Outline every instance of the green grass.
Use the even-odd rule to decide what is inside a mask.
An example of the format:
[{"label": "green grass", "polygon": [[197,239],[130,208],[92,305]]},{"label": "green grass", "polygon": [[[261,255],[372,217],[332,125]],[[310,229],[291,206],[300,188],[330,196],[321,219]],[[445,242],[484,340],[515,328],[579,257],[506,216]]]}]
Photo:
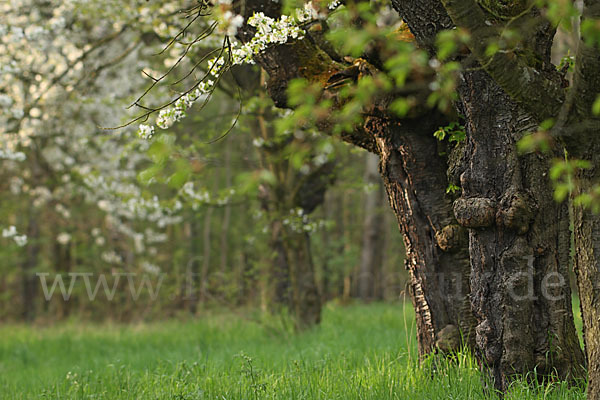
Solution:
[{"label": "green grass", "polygon": [[[259,324],[225,313],[208,315],[195,321],[169,321],[127,326],[119,325],[64,324],[45,328],[6,326],[0,329],[0,399],[291,399],[487,399],[476,362],[468,355],[458,355],[455,363],[433,358],[419,364],[416,359],[414,316],[409,305],[372,304],[343,307],[331,305],[325,308],[322,326],[313,330],[295,335],[287,333],[275,323]],[[507,399],[585,399],[583,391],[562,383],[533,387],[517,381]]]}]

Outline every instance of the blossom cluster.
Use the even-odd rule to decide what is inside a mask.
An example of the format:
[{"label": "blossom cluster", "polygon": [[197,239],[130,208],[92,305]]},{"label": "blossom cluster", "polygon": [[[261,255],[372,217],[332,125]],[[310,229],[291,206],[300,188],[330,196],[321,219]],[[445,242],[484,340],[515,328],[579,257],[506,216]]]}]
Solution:
[{"label": "blossom cluster", "polygon": [[[120,252],[111,252],[110,246],[120,247],[123,239],[131,239],[137,252],[152,256],[157,253],[154,244],[166,241],[165,226],[181,221],[177,207],[143,197],[146,190],[137,179],[138,172],[149,162],[144,150],[149,142],[135,138],[135,131],[125,131],[123,135],[102,134],[97,125],[110,127],[122,124],[129,117],[123,116],[124,100],[143,91],[145,82],[139,71],[153,64],[151,56],[162,49],[162,43],[145,43],[131,48],[132,43],[140,42],[140,32],[153,32],[162,37],[175,35],[187,22],[176,12],[192,1],[168,0],[148,3],[144,0],[97,2],[86,0],[67,0],[56,2],[39,0],[0,1],[0,161],[7,189],[4,201],[11,207],[4,207],[4,214],[19,215],[29,203],[37,208],[36,215],[56,221],[56,228],[50,239],[62,244],[68,244],[87,234],[81,230],[78,220],[82,215],[91,216],[87,224],[101,226],[92,229],[93,241],[107,252],[104,258],[115,261]],[[178,108],[183,109],[211,90],[200,84],[199,90],[175,103]],[[27,236],[17,234],[16,228],[8,227],[2,231],[4,237],[22,246],[27,243]],[[155,128],[150,126],[143,132],[143,139],[151,139]],[[165,121],[178,115],[163,115]],[[37,162],[19,162],[28,158]],[[39,165],[48,166],[39,171]]]},{"label": "blossom cluster", "polygon": [[242,25],[244,20],[242,16],[233,12],[232,9],[232,0],[213,0],[212,2],[215,12],[215,16],[218,22],[218,26],[217,28],[218,32],[230,36],[234,36]]},{"label": "blossom cluster", "polygon": [[225,191],[220,195],[213,198],[207,190],[197,191],[194,186],[194,182],[187,182],[180,190],[179,194],[187,203],[191,203],[192,209],[197,210],[200,206],[209,204],[222,206],[230,203],[232,198],[237,192],[233,189],[229,189]]},{"label": "blossom cluster", "polygon": [[[207,79],[200,82],[196,90],[179,98],[172,107],[165,108],[160,111],[155,124],[162,129],[167,129],[186,116],[186,110],[200,99],[204,99],[214,90],[215,84],[229,66],[254,63],[254,57],[273,45],[286,44],[290,39],[297,40],[303,39],[305,32],[300,25],[309,21],[325,17],[319,12],[312,2],[307,2],[302,9],[296,10],[295,17],[283,14],[278,20],[267,16],[262,12],[254,13],[247,21],[248,25],[255,28],[256,32],[250,41],[241,45],[237,42],[233,42],[225,55],[208,60],[208,68],[209,74],[214,80]],[[150,139],[154,132],[150,126],[143,124],[139,126],[138,135],[145,139]],[[235,32],[244,21],[227,11],[223,15],[227,14],[231,24],[235,25]],[[335,8],[341,3],[334,1],[328,5],[331,10]],[[221,6],[229,4],[227,0],[220,0],[217,4]]]},{"label": "blossom cluster", "polygon": [[22,152],[16,152],[0,149],[0,159],[2,159],[16,161],[22,162],[26,159],[26,155]]},{"label": "blossom cluster", "polygon": [[2,232],[2,237],[5,238],[12,238],[19,247],[24,247],[27,243],[27,236],[25,235],[18,235],[17,231],[15,227],[16,226],[11,226],[8,228],[4,228]]},{"label": "blossom cluster", "polygon": [[327,226],[326,220],[311,221],[309,217],[302,208],[298,207],[297,208],[289,210],[289,216],[283,219],[282,224],[288,227],[294,232],[299,233],[304,232],[309,233],[314,232]]}]

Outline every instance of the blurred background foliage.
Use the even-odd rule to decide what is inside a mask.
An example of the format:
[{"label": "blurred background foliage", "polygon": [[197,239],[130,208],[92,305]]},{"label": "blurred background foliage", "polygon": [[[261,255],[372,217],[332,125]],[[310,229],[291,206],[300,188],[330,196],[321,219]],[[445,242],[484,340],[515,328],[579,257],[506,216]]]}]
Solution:
[{"label": "blurred background foliage", "polygon": [[[260,90],[266,77],[256,66],[239,66],[221,78],[206,105],[169,130],[158,132],[149,140],[138,138],[132,125],[119,130],[106,130],[131,121],[135,115],[125,109],[147,88],[148,76],[163,73],[174,63],[181,44],[159,53],[186,22],[179,14],[180,2],[90,2],[68,1],[60,5],[32,0],[1,5],[0,74],[1,117],[0,226],[3,230],[0,258],[0,319],[49,321],[73,317],[126,321],[200,313],[203,308],[252,306],[271,311],[269,275],[282,262],[277,240],[307,244],[298,251],[311,256],[318,294],[322,301],[397,300],[404,289],[403,246],[377,174],[377,161],[370,155],[295,123],[290,114],[277,109]],[[206,40],[167,78],[188,83],[194,76],[185,77],[185,67],[221,46],[220,39]],[[148,95],[151,104],[162,104],[178,86],[160,85]],[[61,294],[61,282],[70,294],[67,302]],[[129,295],[132,284],[140,297]],[[190,29],[203,30],[206,25],[198,24]],[[285,313],[286,304],[276,310]]]}]

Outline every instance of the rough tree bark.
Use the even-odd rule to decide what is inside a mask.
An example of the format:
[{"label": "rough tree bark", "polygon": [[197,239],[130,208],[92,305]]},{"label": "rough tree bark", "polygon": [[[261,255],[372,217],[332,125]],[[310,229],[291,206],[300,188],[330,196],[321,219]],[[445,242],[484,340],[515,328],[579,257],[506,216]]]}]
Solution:
[{"label": "rough tree bark", "polygon": [[[588,399],[595,400],[600,399],[600,307],[599,303],[600,295],[600,216],[580,207],[575,207],[574,212],[575,257],[575,269],[577,277],[584,327],[584,339],[588,365]],[[593,158],[595,163],[592,171],[580,174],[582,184],[580,191],[590,187],[593,181],[596,185],[600,181],[600,156],[600,147],[597,142],[594,147],[595,154]],[[596,133],[600,131],[600,126]]]},{"label": "rough tree bark", "polygon": [[[507,57],[504,53],[491,57],[486,56],[487,41],[493,33],[489,20],[474,1],[441,1],[419,0],[412,2],[395,1],[394,5],[423,46],[431,46],[438,30],[453,27],[446,8],[456,24],[469,30],[473,38],[472,53],[479,58],[488,73],[475,66],[462,74],[458,92],[467,124],[467,154],[461,177],[462,197],[454,203],[455,216],[462,226],[469,228],[471,271],[472,306],[478,321],[476,335],[479,354],[499,390],[506,390],[511,376],[516,373],[527,373],[535,368],[544,375],[556,374],[562,377],[581,377],[584,362],[575,332],[571,309],[571,295],[568,283],[568,214],[564,207],[553,203],[551,186],[546,175],[549,167],[548,158],[535,154],[523,157],[517,155],[515,143],[526,132],[535,130],[539,122],[525,112],[499,87],[498,82],[516,99],[540,108],[531,111],[540,116],[562,98],[559,94],[541,104],[539,100],[547,93],[535,89],[553,87],[551,78],[546,81],[544,71],[534,71],[528,87],[514,78],[519,71],[528,72],[532,68],[517,58]],[[549,64],[549,52],[553,31],[543,24],[535,24],[531,49],[545,65]]]},{"label": "rough tree bark", "polygon": [[[407,251],[406,266],[411,274],[410,291],[417,317],[419,353],[423,355],[439,348],[443,350],[456,350],[461,343],[461,336],[468,343],[472,338],[473,319],[468,306],[468,254],[464,232],[454,221],[451,199],[444,193],[447,185],[445,160],[437,155],[437,144],[432,135],[444,120],[438,116],[428,114],[417,120],[399,121],[388,115],[387,104],[382,104],[379,111],[380,117],[367,119],[364,125],[341,135],[342,139],[379,155],[381,159],[381,172],[392,207],[396,213]],[[291,79],[302,77],[312,81],[324,82],[341,67],[324,51],[317,46],[315,40],[305,39],[283,46],[277,46],[269,49],[257,57],[257,61],[269,74],[267,88],[276,105],[287,107],[286,87]],[[270,1],[255,0],[246,3],[243,11],[245,18],[259,11],[277,19],[280,12],[278,4]],[[248,40],[255,34],[251,27],[243,26],[238,35],[243,42]],[[327,122],[321,128],[327,132]],[[455,298],[449,293],[457,293]]]},{"label": "rough tree bark", "polygon": [[410,274],[410,293],[416,313],[418,339],[420,354],[426,354],[436,347],[444,351],[457,350],[461,343],[461,335],[465,345],[472,345],[474,321],[469,304],[469,258],[464,231],[454,219],[451,198],[444,192],[447,186],[446,161],[437,154],[437,143],[432,134],[444,120],[429,116],[419,120],[392,121],[367,121],[367,126],[376,138],[378,152],[381,159],[381,173],[391,206],[398,220],[399,227],[404,239],[407,256],[405,264]]},{"label": "rough tree bark", "polygon": [[515,144],[524,133],[534,131],[538,124],[518,107],[484,72],[464,74],[464,83],[460,88],[467,121],[467,144],[469,157],[461,180],[463,195],[455,204],[455,214],[462,225],[469,228],[470,237],[472,305],[478,319],[477,342],[482,360],[486,363],[498,389],[506,391],[512,374],[524,374],[535,368],[541,376],[556,374],[561,378],[582,377],[584,361],[574,327],[568,276],[569,232],[567,207],[554,202],[551,184],[548,177],[549,157],[536,154],[518,157]]}]

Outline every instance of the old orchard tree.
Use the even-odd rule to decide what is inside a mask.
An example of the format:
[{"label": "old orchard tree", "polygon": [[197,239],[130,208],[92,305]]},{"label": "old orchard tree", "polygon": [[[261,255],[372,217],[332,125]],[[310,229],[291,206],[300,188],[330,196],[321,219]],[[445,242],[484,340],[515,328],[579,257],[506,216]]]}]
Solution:
[{"label": "old orchard tree", "polygon": [[[600,137],[594,108],[600,108],[596,99],[600,89],[600,59],[598,27],[600,0],[584,0],[580,35],[571,83],[551,61],[551,50],[560,13],[542,1],[518,0],[391,0],[394,11],[366,2],[297,4],[294,16],[289,17],[289,5],[269,0],[249,0],[238,2],[217,2],[214,9],[233,27],[219,57],[209,68],[216,77],[231,66],[253,60],[268,73],[267,90],[277,107],[295,109],[295,124],[315,124],[323,133],[336,135],[379,156],[381,175],[407,249],[406,266],[411,275],[410,291],[417,317],[419,353],[453,350],[464,344],[474,349],[499,390],[506,390],[511,375],[535,370],[541,375],[570,379],[583,377],[585,360],[574,329],[568,273],[571,237],[568,205],[554,201],[552,182],[548,173],[553,159],[566,151],[585,168],[575,172],[577,202],[574,207],[575,264],[583,312],[591,398],[600,398],[600,337],[596,299],[600,294],[600,217],[589,207],[598,197]],[[517,144],[534,131],[534,141],[544,142],[545,151],[518,152]],[[212,6],[203,3],[200,14]],[[572,16],[578,11],[567,7]]]}]

